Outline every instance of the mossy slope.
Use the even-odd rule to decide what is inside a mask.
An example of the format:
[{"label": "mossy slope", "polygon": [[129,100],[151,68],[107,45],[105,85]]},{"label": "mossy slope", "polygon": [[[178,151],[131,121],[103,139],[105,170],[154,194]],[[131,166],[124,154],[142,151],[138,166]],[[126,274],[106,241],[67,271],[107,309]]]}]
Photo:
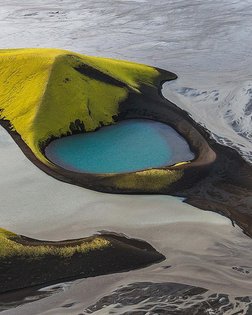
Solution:
[{"label": "mossy slope", "polygon": [[53,49],[15,49],[13,50],[0,50],[0,123],[7,129],[30,160],[44,171],[58,179],[100,191],[115,192],[140,192],[157,193],[162,189],[172,190],[173,183],[178,182],[184,175],[184,165],[178,164],[161,169],[152,169],[125,174],[87,174],[68,171],[54,164],[46,158],[44,151],[45,147],[54,139],[80,132],[86,132],[93,131],[104,125],[110,125],[121,119],[134,118],[145,118],[161,120],[165,116],[168,123],[175,121],[171,112],[167,115],[159,114],[160,108],[167,109],[167,105],[160,95],[161,81],[176,79],[176,75],[167,71],[145,65],[105,58],[91,57],[63,50]]},{"label": "mossy slope", "polygon": [[50,163],[42,153],[41,148],[50,138],[71,134],[77,129],[88,131],[92,131],[103,125],[112,124],[118,112],[119,103],[125,100],[130,90],[140,93],[138,89],[143,84],[152,86],[159,75],[156,69],[148,66],[122,61],[113,60],[105,58],[90,57],[63,50],[51,49],[19,49],[15,50],[0,50],[0,110],[0,118],[10,122],[12,130],[17,132],[39,160],[48,165]]},{"label": "mossy slope", "polygon": [[32,245],[23,243],[23,237],[11,232],[4,229],[0,228],[0,261],[7,258],[22,257],[28,259],[33,259],[45,256],[46,255],[66,257],[70,257],[76,254],[84,254],[89,252],[95,250],[103,249],[110,246],[110,242],[102,237],[96,237],[91,240],[84,241],[79,241],[74,244],[69,244],[59,245],[56,241],[55,243],[43,242]]}]

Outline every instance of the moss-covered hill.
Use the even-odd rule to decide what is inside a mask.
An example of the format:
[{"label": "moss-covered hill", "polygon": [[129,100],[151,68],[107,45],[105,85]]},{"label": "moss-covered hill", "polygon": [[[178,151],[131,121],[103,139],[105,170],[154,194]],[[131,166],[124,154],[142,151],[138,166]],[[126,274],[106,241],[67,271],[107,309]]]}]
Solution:
[{"label": "moss-covered hill", "polygon": [[63,50],[51,49],[15,49],[13,50],[0,50],[0,118],[9,121],[12,129],[17,132],[39,160],[45,164],[51,164],[41,152],[41,146],[51,138],[69,134],[78,129],[88,131],[94,130],[102,125],[113,124],[114,118],[118,113],[118,105],[125,100],[130,90],[137,93],[141,84],[153,85],[159,73],[156,69],[148,66],[123,61],[94,57],[90,57]]},{"label": "moss-covered hill", "polygon": [[87,56],[68,51],[56,49],[13,49],[11,50],[0,50],[0,124],[4,126],[30,160],[45,172],[61,180],[95,190],[111,192],[145,192],[156,193],[166,189],[170,192],[176,188],[173,184],[182,179],[184,174],[184,167],[188,166],[190,162],[177,163],[170,168],[169,165],[161,169],[151,169],[125,174],[93,174],[72,172],[52,163],[45,155],[45,147],[54,139],[80,132],[86,132],[93,131],[104,125],[110,125],[121,119],[136,118],[145,118],[157,120],[180,128],[179,132],[194,135],[188,131],[188,123],[181,123],[182,119],[174,110],[174,106],[163,99],[160,92],[162,81],[176,79],[176,75],[167,71],[145,65],[112,59]]}]

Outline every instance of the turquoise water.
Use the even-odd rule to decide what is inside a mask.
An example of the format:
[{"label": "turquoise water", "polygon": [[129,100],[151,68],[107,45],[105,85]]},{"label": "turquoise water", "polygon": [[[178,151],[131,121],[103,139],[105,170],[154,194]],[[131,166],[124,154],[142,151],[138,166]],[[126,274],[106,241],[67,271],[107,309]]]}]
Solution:
[{"label": "turquoise water", "polygon": [[194,157],[190,150],[186,141],[172,128],[164,124],[148,120],[131,119],[119,123],[115,125],[104,127],[95,132],[80,134],[66,137],[53,141],[46,149],[46,155],[52,162],[69,170],[80,172],[95,173],[116,173],[127,172],[163,166],[181,161],[190,160]]}]

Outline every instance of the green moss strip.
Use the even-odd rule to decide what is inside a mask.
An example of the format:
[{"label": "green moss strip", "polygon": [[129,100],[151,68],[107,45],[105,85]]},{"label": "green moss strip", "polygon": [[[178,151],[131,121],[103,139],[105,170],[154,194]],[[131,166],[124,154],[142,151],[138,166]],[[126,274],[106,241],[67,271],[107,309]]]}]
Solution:
[{"label": "green moss strip", "polygon": [[38,245],[26,245],[19,243],[22,241],[22,237],[18,235],[1,228],[0,229],[0,259],[15,256],[23,256],[31,258],[37,258],[48,255],[66,257],[70,257],[78,253],[84,254],[91,251],[95,250],[99,250],[110,246],[110,242],[100,237],[96,237],[89,241],[79,241],[79,244],[75,245],[58,245],[56,241],[54,245],[48,245],[44,244]]}]

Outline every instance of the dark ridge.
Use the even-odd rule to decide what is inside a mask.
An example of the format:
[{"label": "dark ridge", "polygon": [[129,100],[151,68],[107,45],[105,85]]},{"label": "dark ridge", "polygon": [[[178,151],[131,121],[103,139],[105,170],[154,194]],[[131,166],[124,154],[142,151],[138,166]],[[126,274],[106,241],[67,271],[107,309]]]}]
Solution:
[{"label": "dark ridge", "polygon": [[[57,242],[41,241],[22,236],[19,240],[17,238],[12,240],[26,246],[34,246],[67,247],[71,247],[94,241],[97,237],[109,241],[109,246],[99,249],[95,249],[85,253],[76,253],[71,256],[67,257],[49,254],[37,257],[25,255],[13,255],[9,257],[0,257],[0,293],[45,284],[47,285],[63,281],[73,280],[79,278],[84,278],[141,268],[161,261],[165,259],[163,255],[155,250],[151,245],[144,241],[111,234],[102,234],[85,238],[72,240],[66,240]],[[0,308],[1,306],[1,296],[0,298]]]},{"label": "dark ridge", "polygon": [[128,86],[123,82],[114,78],[109,75],[90,66],[85,64],[85,65],[83,64],[79,66],[74,68],[74,69],[82,74],[98,81],[102,82],[116,86],[124,88],[128,88]]},{"label": "dark ridge", "polygon": [[90,101],[88,98],[87,103],[87,107],[89,116],[92,117],[90,107]]}]

